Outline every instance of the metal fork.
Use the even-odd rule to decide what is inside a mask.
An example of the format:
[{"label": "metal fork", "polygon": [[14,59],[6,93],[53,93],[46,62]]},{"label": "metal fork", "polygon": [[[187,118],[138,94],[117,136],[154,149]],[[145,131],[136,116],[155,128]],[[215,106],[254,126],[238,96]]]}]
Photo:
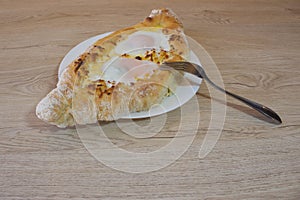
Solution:
[{"label": "metal fork", "polygon": [[160,67],[160,69],[165,70],[171,69],[170,68],[170,67],[176,70],[178,70],[190,73],[195,75],[203,79],[210,84],[215,88],[222,92],[223,92],[232,97],[244,103],[250,107],[256,110],[271,120],[270,122],[277,124],[281,124],[283,122],[282,121],[278,114],[277,115],[274,111],[267,107],[263,105],[248,99],[232,93],[220,87],[210,80],[206,74],[203,68],[197,64],[188,62],[164,62]]}]

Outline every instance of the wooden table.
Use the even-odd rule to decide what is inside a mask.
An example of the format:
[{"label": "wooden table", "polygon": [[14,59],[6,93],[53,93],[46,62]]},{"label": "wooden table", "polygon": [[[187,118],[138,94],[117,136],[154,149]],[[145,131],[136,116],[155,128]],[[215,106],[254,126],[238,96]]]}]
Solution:
[{"label": "wooden table", "polygon": [[[0,124],[0,199],[198,199],[242,199],[246,198],[273,199],[300,199],[300,193],[300,108],[300,74],[299,70],[300,56],[300,4],[299,0],[279,1],[255,1],[251,0],[243,1],[236,0],[228,1],[197,1],[141,1],[135,0],[119,1],[113,0],[67,1],[1,0],[0,5],[1,42],[0,101],[1,111]],[[260,120],[255,112],[231,98],[227,98],[227,114],[221,136],[213,150],[203,159],[198,158],[199,149],[207,132],[211,114],[211,98],[206,84],[202,84],[197,96],[200,106],[201,121],[196,136],[188,150],[175,163],[154,172],[135,174],[118,171],[110,168],[95,159],[86,149],[79,138],[75,128],[60,129],[40,121],[35,115],[35,105],[56,85],[58,65],[64,56],[73,46],[90,37],[102,33],[119,29],[142,20],[153,8],[168,7],[174,10],[184,23],[186,34],[198,41],[209,53],[220,70],[226,89],[255,100],[272,108],[280,114],[284,124],[274,125]],[[156,148],[172,139],[170,127],[167,131],[153,138],[141,139],[132,139],[112,130],[110,134],[111,139],[125,149],[139,151]],[[178,114],[175,110],[170,116]]]}]

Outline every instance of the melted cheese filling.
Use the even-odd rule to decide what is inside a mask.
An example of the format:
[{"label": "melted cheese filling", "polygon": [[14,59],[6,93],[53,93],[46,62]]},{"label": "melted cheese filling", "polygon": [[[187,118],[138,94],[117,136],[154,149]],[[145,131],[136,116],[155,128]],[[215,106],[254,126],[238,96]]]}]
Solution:
[{"label": "melted cheese filling", "polygon": [[133,82],[140,78],[143,78],[149,75],[153,72],[153,70],[157,69],[159,67],[154,63],[149,61],[133,59],[134,58],[120,58],[109,64],[103,72],[103,76],[100,78],[108,81],[112,81],[128,83]]},{"label": "melted cheese filling", "polygon": [[157,64],[161,63],[156,61],[162,59],[158,58],[156,54],[157,59],[153,60],[146,57],[148,53],[154,50],[154,55],[157,52],[164,50],[164,55],[168,51],[170,51],[169,36],[162,33],[162,29],[156,29],[153,31],[152,29],[148,31],[139,31],[135,32],[130,35],[124,40],[116,45],[115,49],[114,49],[116,56],[112,58],[108,61],[103,64],[100,68],[94,67],[90,68],[99,72],[97,73],[90,73],[90,80],[95,80],[102,79],[108,81],[124,82],[125,83],[135,82],[137,79],[142,78],[146,76],[151,74],[153,70],[158,68]]},{"label": "melted cheese filling", "polygon": [[134,34],[129,35],[127,39],[117,44],[115,51],[116,53],[121,55],[125,53],[130,53],[130,52],[139,50],[156,48],[157,49],[163,49],[167,51],[171,50],[170,49],[169,40],[169,36],[163,34],[161,29],[159,29],[155,32],[145,31],[139,31],[132,33]]}]

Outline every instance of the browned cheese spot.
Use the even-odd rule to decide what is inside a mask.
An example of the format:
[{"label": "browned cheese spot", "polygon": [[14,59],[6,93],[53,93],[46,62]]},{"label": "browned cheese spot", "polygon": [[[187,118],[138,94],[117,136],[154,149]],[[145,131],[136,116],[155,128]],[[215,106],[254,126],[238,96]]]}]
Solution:
[{"label": "browned cheese spot", "polygon": [[74,62],[76,66],[74,70],[75,74],[77,72],[83,63],[83,60],[80,58],[79,58]]},{"label": "browned cheese spot", "polygon": [[135,59],[139,60],[143,60],[142,59],[140,56],[136,56]]},{"label": "browned cheese spot", "polygon": [[148,17],[147,16],[146,21],[151,22],[153,19],[150,17]]}]

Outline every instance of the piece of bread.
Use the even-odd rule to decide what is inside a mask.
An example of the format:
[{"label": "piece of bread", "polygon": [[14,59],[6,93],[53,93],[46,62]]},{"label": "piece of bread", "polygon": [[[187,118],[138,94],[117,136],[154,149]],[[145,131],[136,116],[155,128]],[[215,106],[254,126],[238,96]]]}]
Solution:
[{"label": "piece of bread", "polygon": [[[63,71],[56,88],[51,91],[47,96],[40,101],[36,108],[36,115],[41,119],[51,124],[61,127],[73,126],[75,123],[82,124],[94,123],[98,120],[108,121],[115,120],[131,112],[136,112],[148,110],[152,105],[160,103],[169,94],[170,90],[175,90],[176,86],[176,79],[172,73],[168,71],[162,71],[155,69],[141,77],[139,77],[129,83],[118,80],[112,80],[105,75],[110,63],[114,60],[119,59],[132,59],[142,63],[155,63],[159,64],[166,61],[177,61],[189,59],[189,50],[186,39],[184,37],[182,24],[173,12],[168,9],[160,9],[158,10],[153,10],[150,15],[142,22],[130,27],[115,32],[104,38],[99,40],[75,60]],[[168,41],[160,44],[154,48],[148,49],[143,52],[128,52],[120,48],[127,44],[134,44],[131,40],[135,41],[136,36],[143,39],[149,36],[151,41],[151,34],[163,38],[161,41]],[[132,49],[137,47],[133,45]]]}]

